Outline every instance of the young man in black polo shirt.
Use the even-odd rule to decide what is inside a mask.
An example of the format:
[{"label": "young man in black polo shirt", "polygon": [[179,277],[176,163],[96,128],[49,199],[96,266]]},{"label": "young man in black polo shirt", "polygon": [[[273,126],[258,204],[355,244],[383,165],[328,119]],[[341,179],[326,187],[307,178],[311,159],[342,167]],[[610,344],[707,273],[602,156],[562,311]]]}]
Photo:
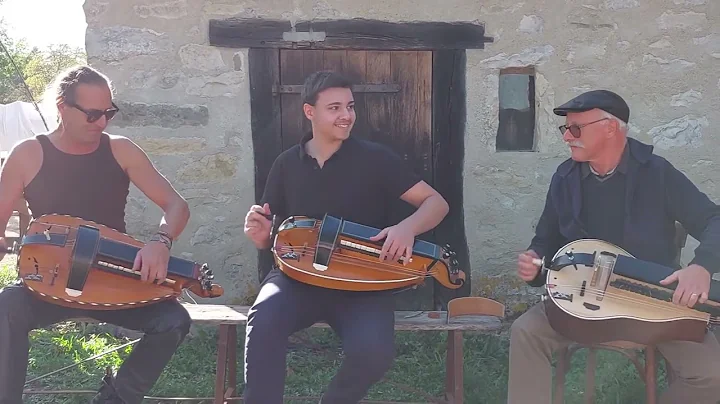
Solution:
[{"label": "young man in black polo shirt", "polygon": [[[317,72],[307,78],[303,92],[303,112],[312,124],[312,133],[305,136],[300,143],[282,153],[275,161],[270,171],[262,201],[251,208],[246,217],[245,233],[259,249],[270,248],[271,223],[265,216],[276,215],[277,224],[292,215],[305,215],[321,219],[325,213],[384,230],[373,239],[384,240],[381,259],[397,260],[406,253],[411,254],[415,237],[437,226],[448,212],[448,205],[441,195],[417,176],[401,158],[384,146],[349,136],[356,118],[350,82],[338,74],[330,72]],[[266,277],[256,300],[249,313],[245,350],[245,383],[244,402],[251,404],[279,404],[283,403],[287,340],[290,335],[319,321],[326,321],[341,337],[345,357],[341,367],[323,396],[320,404],[350,404],[359,402],[391,366],[394,356],[394,303],[392,292],[354,292],[325,289],[294,281],[275,267]],[[390,203],[398,197],[418,208],[411,216],[397,224],[389,222]]]},{"label": "young man in black polo shirt", "polygon": [[[614,243],[640,259],[675,267],[675,221],[680,222],[700,243],[689,266],[678,270],[661,282],[666,285],[675,284],[674,303],[690,307],[707,300],[712,274],[720,270],[720,209],[683,174],[664,158],[653,154],[652,147],[627,136],[628,106],[620,96],[608,91],[601,90],[584,93],[555,109],[555,113],[566,117],[566,124],[560,127],[565,142],[570,146],[572,157],[561,164],[552,178],[544,208],[528,251],[519,255],[517,272],[520,278],[537,287],[544,286],[545,279],[532,259],[551,257],[566,243],[583,238],[598,238]],[[542,302],[516,319],[511,328],[510,361],[508,395],[508,404],[551,403],[551,357],[558,349],[572,343],[550,327]],[[716,403],[720,398],[720,346],[713,333],[708,332],[703,343],[677,341],[658,344],[658,349],[671,365],[677,377],[660,399],[660,403]]]}]

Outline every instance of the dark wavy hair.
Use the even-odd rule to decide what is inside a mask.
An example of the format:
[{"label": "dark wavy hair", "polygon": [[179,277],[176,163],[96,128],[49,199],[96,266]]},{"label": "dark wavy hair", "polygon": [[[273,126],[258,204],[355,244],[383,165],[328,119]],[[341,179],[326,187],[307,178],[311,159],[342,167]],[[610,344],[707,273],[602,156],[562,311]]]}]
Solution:
[{"label": "dark wavy hair", "polygon": [[323,91],[330,88],[347,88],[352,89],[353,84],[351,80],[342,74],[332,71],[319,71],[311,74],[305,80],[303,89],[301,93],[301,98],[303,102],[314,106],[317,101],[318,94]]}]

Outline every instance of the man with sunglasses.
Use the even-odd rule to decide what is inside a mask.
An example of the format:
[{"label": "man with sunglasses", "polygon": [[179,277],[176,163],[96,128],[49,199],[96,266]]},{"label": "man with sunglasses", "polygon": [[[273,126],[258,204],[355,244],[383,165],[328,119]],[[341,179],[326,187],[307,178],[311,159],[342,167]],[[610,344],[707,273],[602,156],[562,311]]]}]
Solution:
[{"label": "man with sunglasses", "polygon": [[[141,272],[141,282],[164,281],[173,240],[181,234],[189,219],[189,205],[155,168],[142,149],[125,137],[104,133],[109,120],[119,111],[113,100],[109,79],[96,70],[86,66],[77,66],[59,75],[54,85],[57,110],[58,127],[47,134],[41,134],[17,143],[12,149],[0,174],[0,225],[6,226],[16,201],[24,196],[34,218],[46,214],[64,214],[95,222],[126,233],[125,206],[131,182],[165,212],[156,233],[138,253],[133,270]],[[99,321],[143,332],[144,336],[118,371],[116,377],[110,374],[103,378],[99,392],[90,402],[108,404],[139,404],[153,386],[189,330],[191,321],[187,312],[176,299],[138,308],[106,311],[74,309],[51,304],[35,298],[19,281],[0,290],[0,404],[20,404],[27,371],[29,346],[28,333],[33,329],[45,327],[71,318],[90,317]],[[0,248],[5,246],[4,238],[0,238]]]},{"label": "man with sunglasses", "polygon": [[[533,260],[542,257],[551,257],[565,244],[578,239],[597,238],[616,244],[640,259],[656,262],[678,270],[660,283],[676,286],[673,303],[690,307],[707,300],[712,274],[720,270],[720,209],[683,174],[665,159],[653,153],[653,147],[627,136],[630,111],[628,105],[619,95],[607,90],[596,90],[579,95],[553,111],[558,115],[566,117],[566,124],[559,128],[571,151],[571,157],[559,165],[552,178],[544,208],[528,250],[519,255],[517,271],[519,277],[535,288],[544,286],[545,278]],[[515,320],[511,328],[508,404],[551,403],[551,358],[553,353],[572,342],[555,331],[548,322],[543,303],[539,303]],[[659,344],[658,348],[674,369],[676,378],[660,399],[660,403],[716,403],[720,395],[720,346],[713,333],[708,332],[703,343],[675,341]],[[676,264],[675,221],[680,222],[700,243],[690,264],[680,270]]]}]

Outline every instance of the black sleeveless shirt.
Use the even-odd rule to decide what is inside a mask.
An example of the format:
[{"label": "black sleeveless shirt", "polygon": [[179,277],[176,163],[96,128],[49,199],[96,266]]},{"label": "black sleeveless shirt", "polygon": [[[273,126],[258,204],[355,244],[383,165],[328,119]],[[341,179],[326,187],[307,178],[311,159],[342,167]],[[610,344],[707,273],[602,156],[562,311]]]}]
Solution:
[{"label": "black sleeveless shirt", "polygon": [[99,223],[122,232],[126,232],[125,215],[125,207],[129,190],[129,178],[112,154],[109,136],[103,132],[98,149],[90,153],[81,155],[68,154],[57,149],[46,135],[36,136],[42,147],[43,153],[43,161],[39,172],[25,188],[24,195],[30,210],[35,218],[45,214],[64,214]]}]

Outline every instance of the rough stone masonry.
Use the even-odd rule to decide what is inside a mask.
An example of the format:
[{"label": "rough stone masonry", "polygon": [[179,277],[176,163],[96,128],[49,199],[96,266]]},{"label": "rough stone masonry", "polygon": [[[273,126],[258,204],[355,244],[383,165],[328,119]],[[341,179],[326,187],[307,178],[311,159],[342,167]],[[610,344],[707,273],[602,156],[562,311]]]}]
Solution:
[{"label": "rough stone masonry", "polygon": [[[485,24],[487,35],[495,39],[482,50],[469,50],[467,66],[467,115],[464,170],[466,228],[472,264],[473,292],[508,301],[511,310],[523,310],[523,302],[536,302],[538,290],[528,290],[514,275],[516,255],[529,244],[554,167],[569,156],[556,127],[564,123],[551,113],[553,107],[582,91],[602,87],[621,93],[631,105],[631,136],[655,145],[657,151],[679,167],[714,199],[720,201],[718,139],[714,129],[720,125],[720,2],[709,0],[529,0],[514,2],[498,0],[451,0],[439,7],[435,1],[307,0],[130,0],[124,1],[86,0],[84,8],[88,23],[87,46],[89,61],[112,77],[123,113],[109,130],[133,139],[146,148],[152,160],[189,201],[193,217],[175,249],[188,258],[209,263],[227,290],[226,302],[249,302],[257,291],[256,250],[243,236],[244,215],[254,199],[253,164],[247,73],[247,50],[209,47],[206,29],[210,18],[245,17],[295,20],[363,17],[391,21],[470,21]],[[535,66],[536,149],[531,152],[495,152],[495,137],[498,125],[499,69],[514,66]],[[134,188],[129,205],[130,232],[143,236],[154,230],[161,212]],[[696,243],[691,239],[685,251],[686,263]]]}]

